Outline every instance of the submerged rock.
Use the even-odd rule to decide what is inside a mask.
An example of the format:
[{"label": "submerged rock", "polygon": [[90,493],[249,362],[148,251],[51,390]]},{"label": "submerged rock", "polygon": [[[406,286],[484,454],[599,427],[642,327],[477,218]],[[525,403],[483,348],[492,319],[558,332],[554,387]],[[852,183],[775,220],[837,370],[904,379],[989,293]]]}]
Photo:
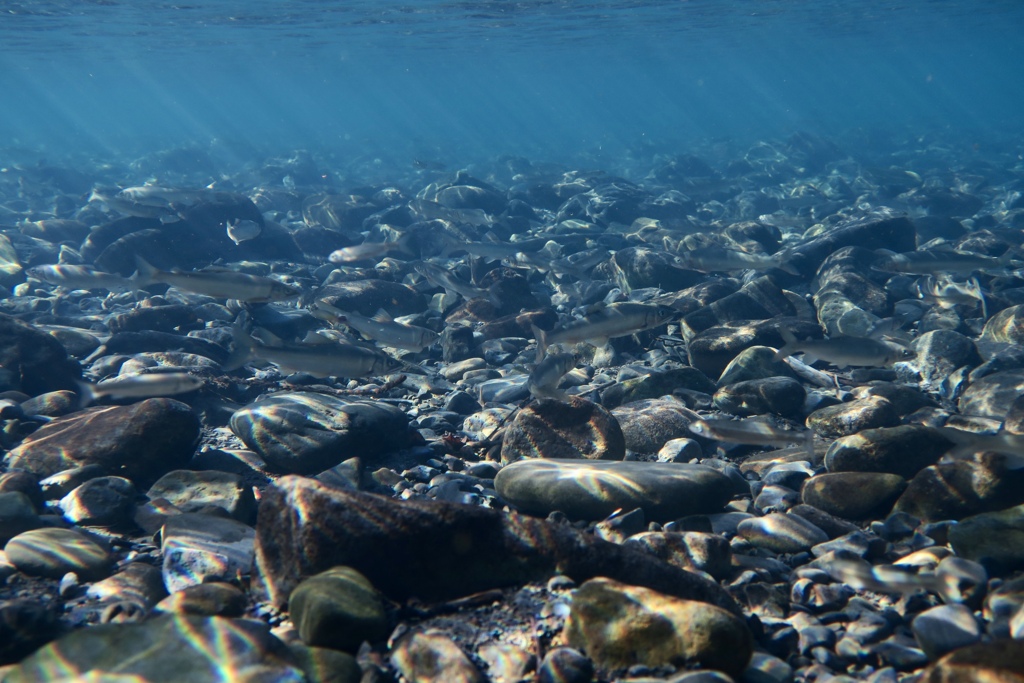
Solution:
[{"label": "submerged rock", "polygon": [[577,397],[570,397],[568,402],[551,399],[540,399],[520,410],[506,431],[502,442],[501,455],[503,463],[514,462],[523,458],[581,458],[589,460],[621,460],[625,454],[626,442],[618,422],[615,417],[602,406]]}]

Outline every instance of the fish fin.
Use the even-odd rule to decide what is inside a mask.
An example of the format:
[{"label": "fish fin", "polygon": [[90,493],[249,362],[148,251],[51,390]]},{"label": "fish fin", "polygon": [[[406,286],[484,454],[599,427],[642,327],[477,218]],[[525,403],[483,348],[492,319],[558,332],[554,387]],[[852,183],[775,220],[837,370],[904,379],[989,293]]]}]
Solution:
[{"label": "fish fin", "polygon": [[790,274],[799,276],[801,273],[793,264],[791,260],[791,254],[787,251],[785,252],[779,252],[772,255],[772,258],[778,268]]},{"label": "fish fin", "polygon": [[275,347],[283,347],[284,343],[282,339],[269,330],[261,327],[254,330],[254,335],[259,341],[268,346]]},{"label": "fish fin", "polygon": [[[792,355],[797,352],[796,349],[798,342],[792,331],[785,327],[780,326],[777,329],[785,344],[777,350],[773,357],[774,361],[779,362]],[[807,355],[805,352],[805,361],[809,366],[813,361],[807,361]]]},{"label": "fish fin", "polygon": [[310,345],[319,344],[327,344],[334,343],[332,340],[316,331],[310,330],[306,334],[301,343]]},{"label": "fish fin", "polygon": [[135,260],[137,268],[134,276],[136,284],[141,287],[158,282],[157,278],[158,270],[139,255],[135,254]]},{"label": "fish fin", "polygon": [[93,385],[83,380],[76,381],[77,407],[81,409],[91,405],[99,397]]},{"label": "fish fin", "polygon": [[231,329],[232,337],[234,344],[234,348],[227,358],[220,366],[223,371],[228,372],[242,367],[246,362],[252,358],[252,352],[256,344],[240,324],[235,324]]},{"label": "fish fin", "polygon": [[499,310],[502,306],[502,302],[495,290],[496,282],[494,286],[493,284],[487,291],[487,300],[489,301]]},{"label": "fish fin", "polygon": [[393,318],[387,311],[381,308],[371,317],[371,320],[381,323],[388,323],[393,322]]},{"label": "fish fin", "polygon": [[534,324],[531,324],[531,328],[537,343],[537,351],[536,362],[538,363],[542,361],[545,355],[546,350],[548,346],[547,333],[543,330],[539,328]]}]

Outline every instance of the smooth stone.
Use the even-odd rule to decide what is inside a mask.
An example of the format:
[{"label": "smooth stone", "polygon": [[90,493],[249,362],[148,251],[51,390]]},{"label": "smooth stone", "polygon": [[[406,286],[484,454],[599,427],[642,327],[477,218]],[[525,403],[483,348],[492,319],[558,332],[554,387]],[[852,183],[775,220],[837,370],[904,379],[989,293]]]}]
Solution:
[{"label": "smooth stone", "polygon": [[[775,377],[786,377],[797,379],[796,375],[786,362],[774,360],[775,349],[767,346],[752,346],[741,351],[728,365],[723,371],[717,382],[719,387],[745,381]],[[704,393],[713,393],[706,389]]]},{"label": "smooth stone", "polygon": [[212,681],[229,680],[240,683],[304,683],[306,679],[301,669],[296,666],[288,648],[270,634],[267,626],[257,621],[183,615],[162,615],[137,623],[104,624],[76,630],[48,644],[21,661],[4,679],[5,683],[39,683],[57,681],[98,681],[129,680],[150,683],[176,683],[182,681]]},{"label": "smooth stone", "polygon": [[870,250],[883,248],[898,252],[912,251],[917,248],[915,227],[912,221],[905,217],[879,219],[870,217],[852,219],[844,223],[831,226],[814,237],[799,244],[790,251],[790,264],[799,270],[804,277],[810,279],[828,256],[844,247],[859,247]]},{"label": "smooth stone", "polygon": [[736,529],[739,535],[755,546],[779,553],[796,553],[805,551],[818,544],[829,540],[826,533],[802,517],[781,513],[771,513],[762,517],[755,517],[741,521]]},{"label": "smooth stone", "polygon": [[656,453],[671,439],[690,436],[689,426],[691,413],[681,401],[671,398],[636,401],[622,405],[610,411],[621,427],[625,442],[625,448],[633,453],[651,454]]},{"label": "smooth stone", "polygon": [[657,462],[679,463],[685,463],[691,460],[703,457],[703,450],[698,442],[693,439],[685,437],[681,437],[668,440],[656,454],[656,458]]},{"label": "smooth stone", "polygon": [[53,579],[59,579],[69,572],[75,572],[82,580],[92,581],[104,578],[111,572],[113,558],[107,550],[80,532],[57,528],[43,528],[24,532],[9,540],[3,549],[9,562],[21,572],[30,576],[40,576]]},{"label": "smooth stone", "polygon": [[923,387],[937,387],[956,369],[966,366],[973,368],[981,364],[982,360],[973,340],[953,330],[933,330],[920,335],[914,341],[913,347],[916,352],[916,358],[912,361],[921,378]]},{"label": "smooth stone", "polygon": [[849,520],[862,520],[878,516],[883,516],[890,510],[907,486],[906,480],[899,475],[873,472],[838,472],[817,475],[807,480],[801,490],[803,502],[836,517]]},{"label": "smooth stone", "polygon": [[0,599],[0,678],[6,673],[3,665],[19,661],[29,652],[36,650],[55,638],[61,632],[60,615],[60,604],[54,601],[43,601],[31,598]]},{"label": "smooth stone", "polygon": [[616,510],[642,509],[647,519],[654,521],[669,521],[689,515],[719,512],[731,496],[731,482],[726,476],[708,466],[677,463],[621,462],[532,459],[514,463],[503,468],[495,478],[495,488],[500,496],[524,512],[544,516],[558,509],[573,519],[602,520]]},{"label": "smooth stone", "polygon": [[364,641],[375,643],[386,639],[389,632],[387,616],[380,596],[366,577],[350,567],[338,566],[304,580],[290,594],[288,604],[290,616],[304,643],[311,646],[324,647],[355,654]]},{"label": "smooth stone", "polygon": [[876,380],[866,385],[855,387],[850,392],[851,397],[858,400],[876,397],[887,399],[901,418],[925,407],[934,407],[938,405],[933,398],[914,387],[893,382],[885,382]]},{"label": "smooth stone", "polygon": [[242,590],[233,585],[222,582],[208,582],[187,587],[163,598],[153,607],[153,611],[159,613],[185,614],[199,616],[243,617],[247,606],[247,596]]},{"label": "smooth stone", "polygon": [[29,496],[20,491],[9,490],[0,493],[0,544],[5,544],[12,538],[24,532],[40,527],[42,523]]},{"label": "smooth stone", "polygon": [[537,673],[537,683],[591,683],[594,675],[594,666],[590,659],[576,649],[565,647],[557,647],[550,650],[543,659]]},{"label": "smooth stone", "polygon": [[919,680],[924,683],[1024,683],[1024,640],[1001,639],[996,641],[963,647],[948,654],[922,672]]},{"label": "smooth stone", "polygon": [[763,275],[744,284],[739,290],[684,315],[680,322],[681,332],[686,340],[706,330],[736,321],[767,320],[783,316],[797,316],[797,310],[792,301],[770,276]]},{"label": "smooth stone", "polygon": [[691,365],[709,377],[720,377],[730,362],[744,349],[754,346],[765,346],[779,349],[784,343],[778,327],[783,326],[790,330],[798,339],[821,338],[821,330],[817,322],[795,318],[780,318],[768,320],[750,320],[730,322],[704,330],[689,340],[687,347],[688,357]]},{"label": "smooth stone", "polygon": [[753,651],[753,639],[744,621],[724,610],[707,604],[675,598],[649,589],[624,584],[604,578],[596,578],[586,582],[574,591],[565,631],[566,643],[585,652],[602,668],[615,670],[639,664],[652,667],[697,662],[703,667],[722,671],[737,678],[745,669]]},{"label": "smooth stone", "polygon": [[601,395],[601,404],[610,409],[635,401],[659,398],[671,394],[677,389],[685,389],[711,394],[715,389],[715,384],[696,368],[684,367],[658,371],[616,383],[604,390]]},{"label": "smooth stone", "polygon": [[285,473],[312,474],[327,469],[352,456],[367,458],[410,445],[412,440],[408,417],[401,409],[389,404],[361,398],[343,398],[320,394],[283,392],[264,397],[234,413],[230,420],[231,431],[271,466]]},{"label": "smooth stone", "polygon": [[819,409],[806,416],[805,424],[819,436],[832,439],[851,435],[869,429],[899,426],[900,416],[890,401],[881,397],[873,396]]},{"label": "smooth stone", "polygon": [[999,371],[974,381],[963,393],[958,400],[958,407],[961,414],[978,416],[1001,420],[1009,411],[1014,401],[1024,393],[1024,369]]},{"label": "smooth stone", "polygon": [[84,526],[121,526],[130,522],[135,505],[135,500],[138,494],[134,485],[129,479],[113,476],[106,476],[92,479],[75,488],[59,501],[59,507],[63,511],[64,517],[74,524]]},{"label": "smooth stone", "polygon": [[522,681],[531,679],[531,674],[536,670],[537,660],[534,654],[512,644],[489,642],[477,647],[477,655],[487,666],[488,680],[492,683],[518,683]]},{"label": "smooth stone", "polygon": [[801,416],[806,395],[806,391],[800,381],[787,377],[770,377],[762,379],[750,380],[721,387],[714,395],[713,399],[715,407],[724,412],[741,416],[749,416],[770,413],[785,417],[796,418]]},{"label": "smooth stone", "polygon": [[568,458],[592,460],[622,460],[625,454],[626,442],[618,422],[612,414],[600,405],[577,397],[570,397],[568,401],[543,398],[535,401],[518,412],[504,434],[501,450],[502,463],[507,464],[525,458]]},{"label": "smooth stone", "polygon": [[95,464],[102,466],[106,472],[121,475],[137,483],[153,481],[166,471],[185,465],[192,456],[200,434],[199,419],[188,405],[172,399],[154,398],[126,406],[95,407],[55,419],[39,428],[19,446],[5,456],[7,468],[27,470],[44,477],[84,465]]},{"label": "smooth stone", "polygon": [[682,532],[649,531],[630,536],[625,542],[626,545],[636,545],[660,559],[680,568],[705,572],[720,581],[732,574],[731,560],[732,556],[730,545],[724,537],[709,533],[689,531]]},{"label": "smooth stone", "polygon": [[325,648],[310,647],[297,643],[289,643],[288,646],[294,658],[306,675],[306,683],[359,683],[363,678],[363,672],[355,657],[347,653]]},{"label": "smooth stone", "polygon": [[949,527],[949,542],[957,556],[979,562],[992,574],[998,574],[1018,568],[1024,563],[1024,504],[1000,511],[984,513],[964,518],[957,524]]},{"label": "smooth stone", "polygon": [[113,603],[117,602],[138,605],[147,611],[167,595],[160,569],[143,562],[131,562],[115,574],[109,577],[91,584],[86,590],[86,596],[102,603]]},{"label": "smooth stone", "polygon": [[391,661],[405,679],[412,683],[485,683],[486,678],[454,641],[445,635],[435,632],[417,632],[402,638],[391,650]]},{"label": "smooth stone", "polygon": [[164,583],[169,593],[174,593],[190,586],[212,581],[230,581],[250,573],[254,555],[254,530],[242,523],[230,518],[201,513],[183,513],[166,519],[161,530],[162,567]]},{"label": "smooth stone", "polygon": [[462,425],[462,431],[470,440],[480,442],[492,436],[506,421],[512,410],[508,408],[488,408],[466,417]]},{"label": "smooth stone", "polygon": [[958,520],[971,515],[1001,510],[1024,503],[1024,469],[1009,469],[1003,455],[986,453],[976,455],[974,460],[955,459],[951,462],[927,467],[916,474],[909,482],[907,488],[895,505],[895,510],[909,513],[925,521]]},{"label": "smooth stone", "polygon": [[981,334],[981,339],[985,341],[1001,342],[1021,345],[1024,341],[1024,303],[1003,309],[988,319]]},{"label": "smooth stone", "polygon": [[57,339],[33,326],[5,313],[0,313],[0,366],[16,378],[16,387],[30,396],[61,390],[75,391],[81,376],[81,369],[77,361],[69,358],[65,349]]},{"label": "smooth stone", "polygon": [[275,605],[283,606],[292,589],[304,578],[342,564],[356,569],[387,597],[400,601],[414,596],[427,600],[445,600],[506,586],[546,580],[557,570],[579,583],[597,575],[625,580],[683,598],[710,602],[734,613],[740,613],[735,603],[719,585],[636,550],[607,542],[563,524],[461,504],[416,499],[400,501],[367,493],[335,489],[308,478],[290,476],[279,479],[264,492],[257,523],[256,558],[253,592]]},{"label": "smooth stone", "polygon": [[164,475],[152,485],[146,494],[149,499],[163,498],[183,512],[198,512],[207,506],[216,506],[222,508],[233,518],[244,523],[255,522],[256,502],[251,486],[246,486],[241,475],[211,470],[206,471],[174,470]]},{"label": "smooth stone", "polygon": [[965,605],[955,604],[945,604],[928,609],[914,617],[912,624],[912,630],[919,645],[931,661],[935,660],[956,649],[977,643],[981,640],[982,633],[971,609]]},{"label": "smooth stone", "polygon": [[825,456],[824,463],[829,472],[855,471],[868,472],[881,472],[899,475],[908,479],[924,468],[934,464],[954,444],[937,429],[920,425],[901,425],[896,427],[871,429],[836,439],[829,447]]}]

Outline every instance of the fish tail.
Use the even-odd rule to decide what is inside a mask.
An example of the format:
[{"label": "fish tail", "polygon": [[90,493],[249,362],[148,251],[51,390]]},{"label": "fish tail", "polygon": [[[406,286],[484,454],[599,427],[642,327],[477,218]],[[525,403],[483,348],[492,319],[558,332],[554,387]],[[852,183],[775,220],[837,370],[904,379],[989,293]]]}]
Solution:
[{"label": "fish tail", "polygon": [[136,272],[132,277],[134,283],[139,287],[143,287],[149,284],[156,282],[157,269],[140,256],[135,254],[135,260],[137,268]]},{"label": "fish tail", "polygon": [[779,326],[778,331],[784,340],[784,345],[777,350],[772,359],[777,362],[781,361],[797,352],[798,341],[793,333],[787,328]]},{"label": "fish tail", "polygon": [[809,458],[809,460],[813,462],[815,453],[814,446],[814,440],[815,432],[811,429],[806,429],[804,440],[804,446]]},{"label": "fish tail", "polygon": [[226,372],[241,368],[252,356],[252,352],[255,346],[254,342],[241,326],[235,325],[231,330],[234,343],[234,348],[227,358],[221,365],[221,369]]},{"label": "fish tail", "polygon": [[489,288],[488,289],[487,294],[487,298],[496,308],[500,309],[502,305],[502,302],[495,290],[496,283]]},{"label": "fish tail", "polygon": [[534,324],[530,325],[537,343],[537,353],[536,362],[540,363],[543,359],[548,345],[547,337],[547,333],[543,330],[539,328]]},{"label": "fish tail", "polygon": [[83,380],[76,381],[77,391],[77,405],[79,409],[84,408],[92,404],[98,397],[98,393],[92,384]]}]

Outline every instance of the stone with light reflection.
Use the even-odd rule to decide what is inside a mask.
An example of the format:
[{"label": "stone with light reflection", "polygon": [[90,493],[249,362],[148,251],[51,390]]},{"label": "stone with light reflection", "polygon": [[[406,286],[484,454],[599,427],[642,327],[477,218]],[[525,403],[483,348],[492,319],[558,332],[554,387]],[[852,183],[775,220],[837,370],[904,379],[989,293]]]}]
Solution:
[{"label": "stone with light reflection", "polygon": [[537,400],[521,410],[508,428],[502,442],[501,454],[503,463],[510,463],[525,458],[577,458],[591,460],[620,460],[624,457],[626,446],[622,431],[616,419],[602,406],[577,397],[570,397],[569,401],[546,399]]},{"label": "stone with light reflection", "polygon": [[363,575],[349,567],[339,566],[313,576],[299,584],[289,597],[288,607],[291,619],[305,644],[335,649],[355,654],[364,640],[372,643],[385,640],[390,632],[383,602],[375,588]]},{"label": "stone with light reflection", "polygon": [[187,587],[211,581],[231,581],[250,572],[253,556],[254,532],[252,528],[233,519],[201,513],[184,513],[167,519],[161,530],[164,584],[170,594]]},{"label": "stone with light reflection", "polygon": [[739,615],[737,604],[720,586],[701,576],[673,566],[642,551],[609,543],[569,527],[522,515],[502,513],[485,508],[435,501],[398,501],[374,494],[336,489],[309,478],[288,475],[267,489],[261,501],[256,532],[256,571],[254,589],[274,605],[282,607],[299,581],[341,564],[358,570],[383,594],[398,601],[413,597],[431,600],[445,600],[495,588],[545,580],[557,571],[578,582],[597,576],[606,576],[683,598],[709,602]]},{"label": "stone with light reflection", "polygon": [[600,520],[619,509],[628,510],[642,508],[647,519],[657,521],[670,521],[689,515],[721,512],[731,495],[731,482],[725,475],[707,466],[681,463],[617,462],[536,459],[517,462],[502,469],[495,479],[495,488],[502,497],[521,511],[541,516],[557,510],[574,519]]},{"label": "stone with light reflection", "polygon": [[7,543],[4,549],[8,560],[21,572],[28,575],[59,579],[69,572],[75,572],[81,579],[89,581],[103,578],[110,573],[112,558],[108,551],[83,533],[67,529],[43,528],[25,532],[16,536]]}]

